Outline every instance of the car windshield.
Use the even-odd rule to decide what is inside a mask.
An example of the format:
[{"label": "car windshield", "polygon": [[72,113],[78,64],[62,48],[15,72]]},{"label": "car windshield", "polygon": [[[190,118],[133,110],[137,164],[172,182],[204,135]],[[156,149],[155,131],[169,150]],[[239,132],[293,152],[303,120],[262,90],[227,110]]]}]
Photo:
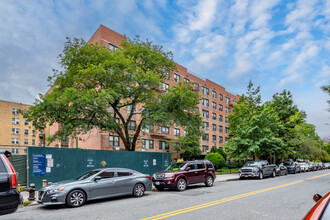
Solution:
[{"label": "car windshield", "polygon": [[84,180],[90,177],[91,176],[92,176],[97,173],[101,171],[99,170],[92,170],[94,171],[90,171],[82,175],[75,179],[78,180]]},{"label": "car windshield", "polygon": [[165,170],[183,170],[186,164],[187,163],[176,163],[171,165]]},{"label": "car windshield", "polygon": [[262,162],[258,161],[252,161],[248,162],[244,165],[247,167],[258,167],[262,165]]},{"label": "car windshield", "polygon": [[293,165],[293,162],[285,162],[284,165],[287,166]]}]

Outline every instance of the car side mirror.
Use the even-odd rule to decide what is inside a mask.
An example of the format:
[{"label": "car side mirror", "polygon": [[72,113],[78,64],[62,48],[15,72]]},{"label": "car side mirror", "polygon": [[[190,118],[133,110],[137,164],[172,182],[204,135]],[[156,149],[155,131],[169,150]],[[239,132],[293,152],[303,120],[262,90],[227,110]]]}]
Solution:
[{"label": "car side mirror", "polygon": [[192,168],[188,167],[187,166],[186,171],[190,171],[191,169]]},{"label": "car side mirror", "polygon": [[317,194],[316,193],[313,197],[313,199],[316,203],[317,202],[323,197],[321,195]]},{"label": "car side mirror", "polygon": [[95,182],[102,179],[100,176],[96,176],[94,179]]}]

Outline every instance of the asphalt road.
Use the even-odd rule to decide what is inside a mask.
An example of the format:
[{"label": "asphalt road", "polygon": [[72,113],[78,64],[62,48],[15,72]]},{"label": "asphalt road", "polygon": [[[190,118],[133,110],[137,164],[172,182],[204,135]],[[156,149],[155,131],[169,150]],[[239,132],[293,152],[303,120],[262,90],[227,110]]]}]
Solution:
[{"label": "asphalt road", "polygon": [[38,205],[20,208],[17,212],[4,216],[0,216],[0,219],[81,219],[119,219],[121,220],[132,219],[242,219],[246,220],[251,219],[302,219],[304,216],[315,203],[312,198],[315,193],[323,195],[330,191],[330,170],[323,170],[314,172],[297,174],[273,178],[269,177],[262,180],[257,180],[253,179],[224,182],[218,182],[212,187],[208,188],[202,185],[197,185],[190,187],[185,192],[179,192],[171,190],[166,190],[162,192],[155,191],[147,192],[145,196],[141,198],[126,197],[89,202],[82,207],[78,208],[68,208],[60,206],[44,206]]}]

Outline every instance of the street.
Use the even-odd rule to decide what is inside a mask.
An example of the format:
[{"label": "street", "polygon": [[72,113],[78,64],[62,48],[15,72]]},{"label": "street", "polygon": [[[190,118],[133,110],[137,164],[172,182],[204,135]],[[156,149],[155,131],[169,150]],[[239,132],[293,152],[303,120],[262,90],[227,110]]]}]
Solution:
[{"label": "street", "polygon": [[273,178],[269,177],[262,180],[254,179],[240,180],[224,182],[216,182],[213,187],[207,188],[202,184],[189,187],[185,192],[179,192],[171,190],[166,190],[162,192],[154,191],[149,191],[141,198],[126,197],[88,202],[83,207],[77,208],[69,208],[62,206],[44,206],[38,205],[20,208],[13,214],[2,216],[3,219],[117,219],[161,219],[165,218],[172,219],[302,219],[304,216],[315,203],[312,198],[315,193],[323,195],[330,191],[330,174],[329,170],[323,170],[321,171],[289,175]]}]

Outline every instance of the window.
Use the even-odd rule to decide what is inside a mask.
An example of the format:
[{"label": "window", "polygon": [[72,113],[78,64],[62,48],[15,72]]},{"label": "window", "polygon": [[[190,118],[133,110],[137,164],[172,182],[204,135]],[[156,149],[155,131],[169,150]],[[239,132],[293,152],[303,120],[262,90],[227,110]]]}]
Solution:
[{"label": "window", "polygon": [[176,83],[180,82],[180,75],[174,73],[174,82],[178,82]]},{"label": "window", "polygon": [[209,123],[207,122],[203,122],[203,125],[205,130],[209,130]]},{"label": "window", "polygon": [[109,135],[109,146],[119,146],[119,136],[111,135]]},{"label": "window", "polygon": [[109,51],[112,51],[117,49],[118,47],[114,45],[109,43]]},{"label": "window", "polygon": [[209,111],[203,110],[202,111],[202,116],[205,118],[209,118]]},{"label": "window", "polygon": [[219,100],[222,101],[223,101],[223,95],[219,93]]},{"label": "window", "polygon": [[11,151],[12,154],[18,154],[19,153],[19,149],[17,148],[12,148]]},{"label": "window", "polygon": [[147,133],[153,132],[153,125],[144,125],[143,129],[142,127],[142,132]]},{"label": "window", "polygon": [[12,108],[12,114],[16,115],[20,114],[19,113],[17,108]]},{"label": "window", "polygon": [[24,145],[28,145],[28,139],[24,139]]},{"label": "window", "polygon": [[184,77],[184,82],[187,83],[191,82],[190,81],[189,79],[185,78]]},{"label": "window", "polygon": [[159,149],[162,150],[169,150],[169,146],[167,142],[165,141],[159,141]]},{"label": "window", "polygon": [[225,113],[227,113],[225,114],[230,113],[230,108],[226,107],[225,108]]},{"label": "window", "polygon": [[230,139],[226,137],[225,139],[225,143],[227,143],[229,140]]},{"label": "window", "polygon": [[216,143],[216,135],[212,135],[212,142],[215,143]]},{"label": "window", "polygon": [[128,130],[135,131],[136,127],[136,121],[129,121],[128,126]]},{"label": "window", "polygon": [[225,117],[225,123],[229,123],[228,118],[229,117]]},{"label": "window", "polygon": [[163,83],[162,86],[162,90],[164,91],[168,91],[169,89],[169,84]]},{"label": "window", "polygon": [[205,154],[206,153],[209,151],[209,146],[205,145],[202,146],[202,150]]},{"label": "window", "polygon": [[212,113],[212,119],[215,120],[216,120],[216,113]]},{"label": "window", "polygon": [[229,129],[230,131],[229,127],[225,127],[225,133],[229,133]]},{"label": "window", "polygon": [[12,144],[19,144],[19,139],[17,138],[12,138]]},{"label": "window", "polygon": [[215,109],[216,109],[216,103],[214,102],[212,102],[212,108]]},{"label": "window", "polygon": [[225,102],[226,104],[230,104],[230,98],[229,97],[225,97]]},{"label": "window", "polygon": [[44,135],[44,131],[42,130],[38,131],[40,132],[40,135]]},{"label": "window", "polygon": [[223,111],[223,105],[219,104],[219,111]]},{"label": "window", "polygon": [[199,84],[198,83],[194,83],[194,90],[199,90]]},{"label": "window", "polygon": [[27,150],[28,149],[24,148],[24,154],[27,154]]},{"label": "window", "polygon": [[98,175],[99,177],[100,175],[101,179],[106,179],[115,177],[114,176],[114,171],[105,171],[101,173]]},{"label": "window", "polygon": [[170,76],[169,72],[165,70],[162,71],[162,72],[164,76],[165,79],[168,80],[169,80]]},{"label": "window", "polygon": [[25,120],[24,123],[24,125],[29,125],[29,121],[27,120]]},{"label": "window", "polygon": [[223,143],[223,137],[221,136],[219,136],[219,142],[220,144]]},{"label": "window", "polygon": [[179,137],[180,135],[180,129],[174,128],[174,136]]},{"label": "window", "polygon": [[216,131],[216,124],[212,124],[212,129],[215,133]]},{"label": "window", "polygon": [[209,135],[207,134],[205,134],[202,136],[202,140],[205,141],[209,141]]},{"label": "window", "polygon": [[212,91],[212,96],[215,100],[216,98],[216,91]]},{"label": "window", "polygon": [[17,118],[12,118],[12,124],[19,124],[19,119]]},{"label": "window", "polygon": [[219,121],[222,122],[223,122],[223,116],[221,115],[219,115]]},{"label": "window", "polygon": [[189,163],[187,167],[188,168],[189,166],[190,170],[195,170],[196,168],[196,163]]},{"label": "window", "polygon": [[169,133],[169,127],[167,127],[162,126],[159,128],[159,132],[160,134],[164,134],[168,135]]},{"label": "window", "polygon": [[208,96],[209,94],[209,89],[203,86],[202,87],[202,92],[203,94]]},{"label": "window", "polygon": [[184,130],[184,136],[188,135],[188,131]]},{"label": "window", "polygon": [[197,165],[197,169],[205,169],[205,166],[203,162],[198,162]]},{"label": "window", "polygon": [[152,139],[142,139],[142,149],[153,149],[154,148],[153,145],[154,143]]},{"label": "window", "polygon": [[24,129],[24,135],[29,135],[29,130],[28,129]]},{"label": "window", "polygon": [[32,130],[32,136],[34,137],[36,135],[36,131],[34,130]]},{"label": "window", "polygon": [[221,132],[222,134],[223,130],[223,126],[220,125],[219,128],[219,132]]},{"label": "window", "polygon": [[129,176],[133,174],[132,172],[127,172],[119,171],[121,172],[117,172],[118,177]]},{"label": "window", "polygon": [[136,113],[136,106],[134,105],[128,105],[127,108],[127,114],[129,115],[133,107],[133,114]]},{"label": "window", "polygon": [[35,146],[36,144],[35,145],[35,141],[36,140],[32,139],[32,145]]},{"label": "window", "polygon": [[209,100],[208,99],[204,99],[203,97],[202,101],[202,105],[207,106],[208,108],[209,104]]},{"label": "window", "polygon": [[19,128],[12,128],[12,134],[19,134]]}]

